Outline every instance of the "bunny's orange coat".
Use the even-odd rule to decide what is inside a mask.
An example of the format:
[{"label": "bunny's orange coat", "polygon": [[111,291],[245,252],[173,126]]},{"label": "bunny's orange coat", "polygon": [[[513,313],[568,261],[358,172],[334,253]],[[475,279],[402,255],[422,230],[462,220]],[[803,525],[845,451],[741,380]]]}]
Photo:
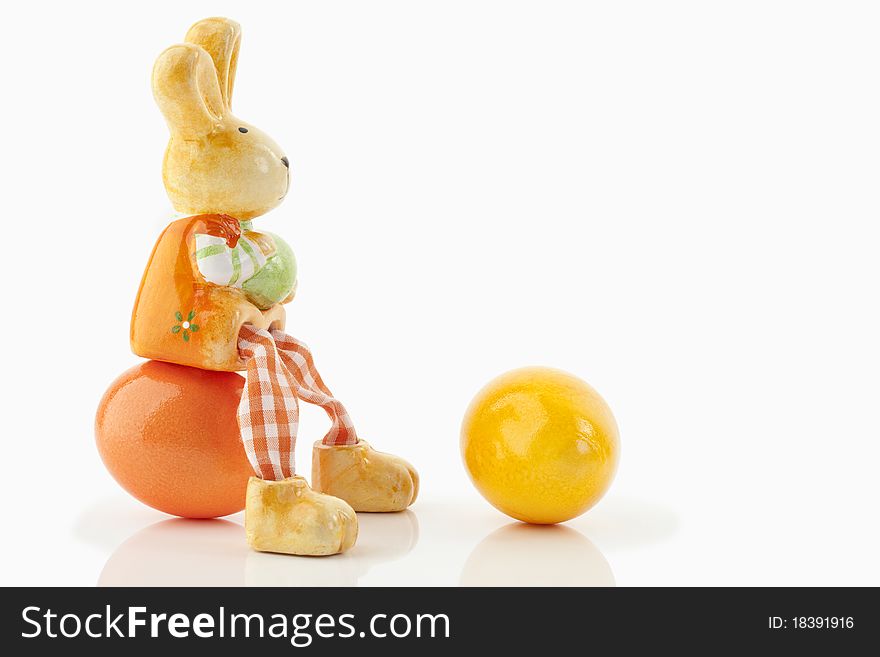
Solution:
[{"label": "bunny's orange coat", "polygon": [[[248,300],[241,290],[209,283],[201,276],[194,258],[196,234],[209,234],[224,238],[233,247],[240,235],[240,224],[235,218],[217,214],[205,214],[173,221],[161,234],[154,248],[139,288],[132,315],[130,336],[132,350],[139,356],[212,370],[231,371],[244,370],[244,364],[238,353],[237,342],[241,326],[247,323],[259,328],[285,330],[285,311],[280,303],[263,312]],[[198,328],[194,331],[188,331],[185,339],[181,328],[183,321]]]}]

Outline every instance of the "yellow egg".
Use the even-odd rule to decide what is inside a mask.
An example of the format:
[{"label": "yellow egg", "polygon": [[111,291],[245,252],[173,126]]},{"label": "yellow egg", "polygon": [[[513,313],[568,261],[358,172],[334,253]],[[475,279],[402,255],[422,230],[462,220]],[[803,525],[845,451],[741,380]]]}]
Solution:
[{"label": "yellow egg", "polygon": [[614,476],[619,458],[619,437],[616,423],[609,407],[599,394],[584,381],[563,371],[544,367],[527,367],[505,373],[490,382],[476,395],[466,412],[461,429],[461,450],[466,469],[479,492],[495,507],[509,516],[528,523],[551,524],[566,521],[583,513],[594,505],[608,489]]}]

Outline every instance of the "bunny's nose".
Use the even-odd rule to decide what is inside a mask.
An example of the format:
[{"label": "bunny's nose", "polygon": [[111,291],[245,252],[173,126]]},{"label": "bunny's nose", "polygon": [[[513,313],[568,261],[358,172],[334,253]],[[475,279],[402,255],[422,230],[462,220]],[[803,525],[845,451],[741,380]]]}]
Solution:
[{"label": "bunny's nose", "polygon": [[285,156],[284,156],[280,158],[285,167],[289,168],[289,161],[287,157]]}]

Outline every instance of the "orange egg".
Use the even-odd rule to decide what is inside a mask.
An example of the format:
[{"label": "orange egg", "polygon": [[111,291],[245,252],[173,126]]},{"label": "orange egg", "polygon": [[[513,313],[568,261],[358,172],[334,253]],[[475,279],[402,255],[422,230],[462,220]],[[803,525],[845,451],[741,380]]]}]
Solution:
[{"label": "orange egg", "polygon": [[241,443],[236,414],[245,379],[234,372],[210,371],[157,361],[147,361],[127,370],[112,383],[100,402],[95,427],[97,446],[106,467],[123,488],[143,503],[166,513],[189,518],[208,518],[228,515],[244,509],[247,480],[253,473]]}]

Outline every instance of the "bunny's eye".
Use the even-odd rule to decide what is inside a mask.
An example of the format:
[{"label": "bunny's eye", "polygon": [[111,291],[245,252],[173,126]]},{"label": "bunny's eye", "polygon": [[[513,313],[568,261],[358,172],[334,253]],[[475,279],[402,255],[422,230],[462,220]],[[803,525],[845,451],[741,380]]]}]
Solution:
[{"label": "bunny's eye", "polygon": [[244,133],[248,133],[248,129],[243,127],[240,127],[238,128],[239,132]]}]

